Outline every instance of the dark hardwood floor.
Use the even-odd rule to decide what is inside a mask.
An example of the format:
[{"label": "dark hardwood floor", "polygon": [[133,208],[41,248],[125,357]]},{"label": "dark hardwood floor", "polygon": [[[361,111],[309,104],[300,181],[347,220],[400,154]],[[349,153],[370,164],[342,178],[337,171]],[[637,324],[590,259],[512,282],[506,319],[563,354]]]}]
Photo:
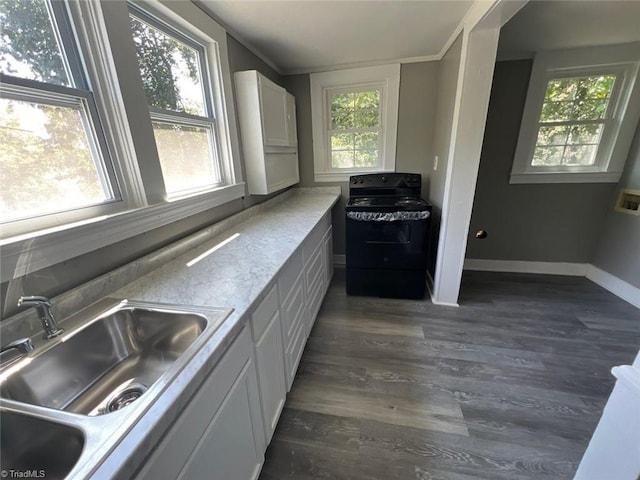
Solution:
[{"label": "dark hardwood floor", "polygon": [[338,269],[306,346],[295,380],[267,454],[260,479],[424,479],[435,480],[506,479],[572,479],[615,381],[609,372],[612,366],[631,363],[640,346],[640,311],[584,278],[465,271],[459,308],[434,306],[431,302],[345,296],[344,270]]}]

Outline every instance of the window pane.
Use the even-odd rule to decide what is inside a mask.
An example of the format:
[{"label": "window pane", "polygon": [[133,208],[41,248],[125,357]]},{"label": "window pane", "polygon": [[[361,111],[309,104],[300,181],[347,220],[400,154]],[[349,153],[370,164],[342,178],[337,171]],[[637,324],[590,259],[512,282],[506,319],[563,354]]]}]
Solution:
[{"label": "window pane", "polygon": [[353,150],[335,150],[331,152],[331,164],[332,168],[352,168],[354,165],[354,154]]},{"label": "window pane", "polygon": [[57,41],[47,3],[43,0],[0,0],[0,23],[1,27],[0,44],[0,71],[6,74],[26,79],[67,86],[72,86],[64,64],[60,46]]},{"label": "window pane", "polygon": [[564,121],[570,118],[573,105],[573,101],[564,101],[556,102],[550,101],[543,104],[540,120],[542,122]]},{"label": "window pane", "polygon": [[587,124],[585,125],[578,125],[572,126],[567,144],[598,144],[601,136],[602,128],[602,124]]},{"label": "window pane", "polygon": [[575,97],[577,86],[577,79],[571,78],[560,78],[558,79],[553,79],[548,82],[545,94],[545,101],[556,101],[573,100]]},{"label": "window pane", "polygon": [[567,139],[568,129],[566,126],[554,127],[543,127],[545,126],[539,128],[537,143],[537,145],[564,145]]},{"label": "window pane", "polygon": [[142,80],[149,105],[161,109],[188,113],[194,115],[207,116],[201,77],[199,52],[193,48],[161,31],[143,22],[135,17],[131,16],[133,34]]},{"label": "window pane", "polygon": [[212,133],[210,129],[203,127],[187,126],[157,122],[152,122],[167,194],[208,187],[220,183],[221,179],[213,160],[215,156],[210,139]]},{"label": "window pane", "polygon": [[332,134],[331,139],[331,149],[336,150],[353,149],[354,147],[355,134],[351,133],[338,133],[336,134]]},{"label": "window pane", "polygon": [[360,149],[377,150],[379,146],[378,139],[378,132],[367,132],[365,133],[359,133],[355,135],[355,148]]},{"label": "window pane", "polygon": [[12,220],[68,210],[102,203],[113,198],[106,184],[100,163],[94,160],[84,127],[85,112],[80,108],[57,107],[28,102],[0,99],[0,181],[2,185],[0,192],[0,209],[3,213],[3,220]]},{"label": "window pane", "polygon": [[331,129],[348,129],[354,127],[354,102],[355,94],[351,93],[345,94],[336,94],[331,97]]},{"label": "window pane", "polygon": [[609,100],[605,99],[603,100],[587,100],[576,102],[572,113],[572,120],[595,120],[604,118]]},{"label": "window pane", "polygon": [[584,166],[593,165],[595,161],[595,156],[597,149],[596,145],[571,145],[566,147],[562,163],[566,165],[580,165]]},{"label": "window pane", "polygon": [[355,150],[355,167],[373,167],[377,166],[378,162],[378,150]]},{"label": "window pane", "polygon": [[355,100],[356,110],[355,124],[356,128],[372,128],[380,125],[379,102],[380,92],[376,90],[375,91],[363,92],[358,93]]},{"label": "window pane", "polygon": [[563,145],[559,147],[536,147],[534,153],[532,164],[534,166],[557,166],[561,164],[563,152],[565,147]]},{"label": "window pane", "polygon": [[614,75],[605,75],[601,76],[597,76],[581,78],[577,88],[576,98],[583,99],[604,99],[609,98],[616,78]]}]

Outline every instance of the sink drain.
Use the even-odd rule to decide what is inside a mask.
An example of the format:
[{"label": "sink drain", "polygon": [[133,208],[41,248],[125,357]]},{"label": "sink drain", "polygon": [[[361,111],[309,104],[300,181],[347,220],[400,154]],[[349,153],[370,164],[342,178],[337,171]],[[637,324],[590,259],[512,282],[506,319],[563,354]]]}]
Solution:
[{"label": "sink drain", "polygon": [[140,397],[148,388],[142,384],[130,384],[123,388],[113,393],[107,401],[105,411],[107,413],[113,412],[121,409],[132,403]]}]

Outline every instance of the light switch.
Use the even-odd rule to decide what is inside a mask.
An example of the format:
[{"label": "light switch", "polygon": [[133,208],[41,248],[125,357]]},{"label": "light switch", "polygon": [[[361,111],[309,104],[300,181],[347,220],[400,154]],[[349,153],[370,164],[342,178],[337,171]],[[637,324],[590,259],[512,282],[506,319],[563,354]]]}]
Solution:
[{"label": "light switch", "polygon": [[439,158],[436,154],[436,156],[434,156],[434,160],[433,169],[435,172],[438,168],[438,164]]}]

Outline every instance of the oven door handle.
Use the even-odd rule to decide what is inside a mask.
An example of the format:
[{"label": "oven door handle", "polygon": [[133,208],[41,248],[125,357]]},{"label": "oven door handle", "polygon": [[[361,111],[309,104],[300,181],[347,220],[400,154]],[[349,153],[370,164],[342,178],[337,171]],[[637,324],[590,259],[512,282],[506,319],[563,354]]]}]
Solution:
[{"label": "oven door handle", "polygon": [[374,241],[366,240],[365,243],[368,244],[385,244],[404,245],[408,245],[412,242],[410,240],[402,242],[398,241]]}]

